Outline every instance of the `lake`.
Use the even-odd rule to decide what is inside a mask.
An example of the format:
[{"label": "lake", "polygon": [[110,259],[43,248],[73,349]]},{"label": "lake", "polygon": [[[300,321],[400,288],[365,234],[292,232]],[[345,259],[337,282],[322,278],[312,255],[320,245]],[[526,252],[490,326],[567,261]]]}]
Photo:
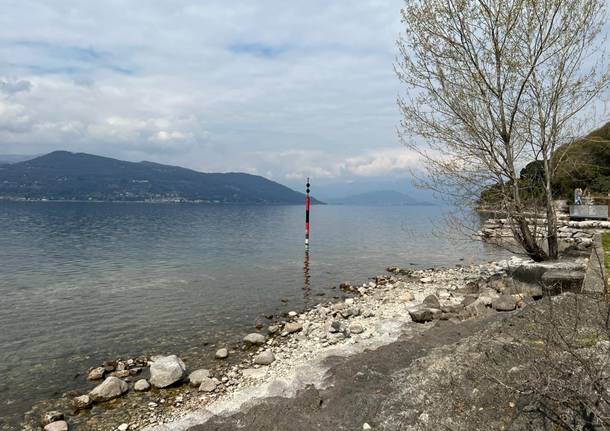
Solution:
[{"label": "lake", "polygon": [[0,424],[10,430],[33,404],[87,384],[83,373],[90,367],[120,356],[170,353],[209,356],[215,351],[214,342],[233,342],[254,329],[255,321],[265,314],[298,310],[317,301],[329,300],[340,292],[332,288],[342,281],[363,282],[390,266],[413,268],[454,265],[494,259],[506,254],[481,243],[466,241],[455,244],[434,232],[442,222],[442,208],[430,206],[398,207],[313,206],[312,213],[312,236],[309,257],[304,253],[304,209],[299,206],[250,206],[228,205],[96,203],[0,203]]}]

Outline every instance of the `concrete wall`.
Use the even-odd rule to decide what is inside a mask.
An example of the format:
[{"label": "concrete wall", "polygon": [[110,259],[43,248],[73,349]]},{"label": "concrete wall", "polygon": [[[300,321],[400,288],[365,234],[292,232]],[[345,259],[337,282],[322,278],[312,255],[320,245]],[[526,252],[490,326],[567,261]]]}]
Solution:
[{"label": "concrete wall", "polygon": [[609,209],[607,205],[570,205],[570,218],[577,219],[599,219],[608,220],[609,216]]},{"label": "concrete wall", "polygon": [[591,253],[583,282],[583,292],[591,292],[600,293],[604,292],[605,286],[604,281],[605,277],[604,268],[604,252],[601,241],[601,235],[595,235]]}]

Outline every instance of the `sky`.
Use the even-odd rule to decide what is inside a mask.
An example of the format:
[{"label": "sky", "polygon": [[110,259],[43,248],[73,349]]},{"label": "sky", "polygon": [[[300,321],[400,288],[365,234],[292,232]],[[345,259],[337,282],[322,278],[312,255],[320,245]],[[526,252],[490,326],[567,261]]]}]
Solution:
[{"label": "sky", "polygon": [[308,175],[318,181],[344,182],[403,178],[417,158],[400,145],[396,132],[399,116],[396,100],[400,87],[393,68],[403,0],[320,0],[298,1],[242,0],[168,1],[154,0],[56,1],[3,0],[0,16],[0,154],[42,154],[58,149],[96,154],[134,161],[148,160],[212,172],[240,171],[259,174],[288,185],[301,184]]}]

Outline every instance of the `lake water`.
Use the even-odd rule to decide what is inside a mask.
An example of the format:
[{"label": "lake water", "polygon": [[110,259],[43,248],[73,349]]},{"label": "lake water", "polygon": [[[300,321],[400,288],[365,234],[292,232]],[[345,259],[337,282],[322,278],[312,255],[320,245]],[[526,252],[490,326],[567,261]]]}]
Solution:
[{"label": "lake water", "polygon": [[142,354],[183,353],[213,356],[215,342],[235,341],[253,330],[254,322],[264,314],[285,312],[339,294],[331,288],[342,281],[363,282],[390,266],[426,267],[491,260],[504,253],[475,242],[452,243],[432,233],[442,221],[439,207],[383,207],[315,206],[312,210],[312,241],[308,262],[304,253],[303,238],[304,213],[300,206],[175,205],[90,203],[0,203],[0,421],[1,429],[11,428],[33,404],[87,384],[82,372],[106,359]]}]

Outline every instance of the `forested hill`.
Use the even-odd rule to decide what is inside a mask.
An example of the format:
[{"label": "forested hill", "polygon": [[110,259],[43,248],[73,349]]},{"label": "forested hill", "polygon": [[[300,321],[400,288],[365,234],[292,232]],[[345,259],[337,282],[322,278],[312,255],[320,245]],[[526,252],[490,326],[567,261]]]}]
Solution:
[{"label": "forested hill", "polygon": [[242,173],[203,173],[184,168],[148,162],[129,162],[87,154],[57,151],[34,159],[17,163],[0,165],[0,199],[57,200],[134,201],[196,201],[226,203],[242,203],[303,204],[305,196],[287,187],[259,176]]}]

